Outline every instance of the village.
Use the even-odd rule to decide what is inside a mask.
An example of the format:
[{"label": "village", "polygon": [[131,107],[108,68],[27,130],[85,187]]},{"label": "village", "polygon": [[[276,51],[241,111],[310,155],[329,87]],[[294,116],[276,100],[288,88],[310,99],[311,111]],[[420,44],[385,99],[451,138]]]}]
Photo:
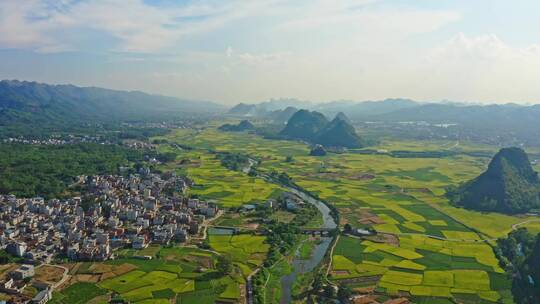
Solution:
[{"label": "village", "polygon": [[[4,249],[9,255],[0,258],[17,260],[19,266],[0,279],[0,291],[12,295],[21,294],[34,275],[35,268],[61,261],[103,261],[115,258],[115,250],[123,248],[143,249],[152,244],[184,243],[202,233],[207,221],[217,216],[220,212],[216,204],[188,197],[187,192],[192,183],[188,178],[177,176],[173,173],[162,174],[152,173],[146,168],[141,168],[138,173],[127,176],[108,175],[92,176],[79,176],[74,186],[84,190],[85,194],[67,199],[18,198],[13,195],[0,196],[0,249]],[[41,291],[30,301],[21,299],[21,303],[45,303],[51,298],[53,286],[34,281],[32,286]],[[140,256],[139,259],[152,259],[147,256]]]}]

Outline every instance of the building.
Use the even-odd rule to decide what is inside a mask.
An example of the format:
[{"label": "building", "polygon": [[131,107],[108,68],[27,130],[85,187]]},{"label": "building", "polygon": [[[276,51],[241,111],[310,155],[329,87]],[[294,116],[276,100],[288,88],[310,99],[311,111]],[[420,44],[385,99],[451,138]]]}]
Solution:
[{"label": "building", "polygon": [[181,228],[178,228],[175,232],[175,240],[179,242],[183,242],[187,241],[188,237],[188,233],[185,229]]},{"label": "building", "polygon": [[5,281],[1,283],[0,284],[0,289],[5,292],[8,293],[12,293],[13,288],[14,286],[14,282],[13,278],[9,278],[11,279]]},{"label": "building", "polygon": [[256,208],[256,206],[252,204],[244,204],[242,207],[242,211],[246,212],[250,212],[255,210]]},{"label": "building", "polygon": [[266,204],[267,207],[271,209],[275,209],[279,208],[279,205],[277,201],[273,199],[268,199],[270,200],[267,200],[265,204]]},{"label": "building", "polygon": [[298,206],[296,202],[292,200],[287,200],[286,203],[286,209],[289,211],[294,211],[298,209]]},{"label": "building", "polygon": [[52,290],[49,288],[48,288],[41,291],[32,299],[30,303],[35,304],[43,304],[48,302],[48,301],[52,299]]},{"label": "building", "polygon": [[11,254],[19,257],[23,257],[23,256],[26,251],[27,247],[26,243],[22,242],[15,242],[8,244],[8,246],[6,247],[6,251]]},{"label": "building", "polygon": [[26,278],[32,277],[35,275],[34,266],[32,265],[28,265],[24,264],[26,265],[22,265],[17,269],[15,270],[10,273],[11,277],[16,280],[23,280]]},{"label": "building", "polygon": [[26,283],[22,281],[15,282],[13,278],[10,278],[10,279],[1,283],[0,284],[0,291],[1,291],[8,294],[17,294],[21,293],[26,286]]},{"label": "building", "polygon": [[369,230],[357,228],[354,232],[355,235],[362,236],[369,236],[374,234],[373,232]]},{"label": "building", "polygon": [[[214,217],[219,210],[216,204],[171,194],[167,191],[180,184],[186,186],[191,183],[188,179],[171,174],[149,174],[143,175],[131,174],[127,176],[109,175],[79,176],[78,183],[87,185],[88,197],[95,199],[99,199],[100,203],[85,211],[80,196],[66,199],[18,198],[13,195],[0,196],[0,249],[4,249],[11,254],[25,258],[24,264],[48,263],[57,254],[63,254],[73,260],[105,260],[111,258],[114,250],[132,244],[133,248],[140,249],[147,247],[150,241],[166,244],[173,240],[183,242],[189,239],[190,234],[197,234],[206,217]],[[14,272],[14,284],[25,283],[15,278],[26,278],[33,275],[33,269],[27,269],[23,267]]]},{"label": "building", "polygon": [[148,243],[146,241],[144,236],[138,236],[134,241],[133,239],[132,247],[135,249],[143,249],[147,247],[148,245]]}]

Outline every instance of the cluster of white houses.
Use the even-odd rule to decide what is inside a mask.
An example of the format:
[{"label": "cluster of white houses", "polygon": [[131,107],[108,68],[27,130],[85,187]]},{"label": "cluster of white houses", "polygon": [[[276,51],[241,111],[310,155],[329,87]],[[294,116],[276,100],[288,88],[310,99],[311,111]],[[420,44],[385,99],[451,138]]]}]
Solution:
[{"label": "cluster of white houses", "polygon": [[[18,198],[12,195],[0,196],[0,249],[4,249],[10,254],[23,259],[26,267],[43,263],[49,263],[58,256],[75,260],[105,260],[114,258],[115,249],[128,247],[143,248],[152,243],[166,244],[172,242],[185,242],[193,235],[198,234],[201,226],[206,218],[217,216],[218,209],[215,204],[188,198],[185,194],[191,182],[187,179],[170,174],[161,175],[146,172],[126,177],[113,175],[99,176],[82,176],[78,178],[78,184],[84,191],[84,196],[66,199]],[[6,289],[16,290],[26,278],[13,273],[0,286]]]},{"label": "cluster of white houses", "polygon": [[14,144],[41,145],[63,145],[85,143],[113,144],[111,142],[104,139],[98,136],[92,136],[84,135],[80,136],[70,135],[61,137],[55,136],[47,138],[41,139],[31,139],[22,137],[12,138],[6,138],[2,140],[3,143]]},{"label": "cluster of white houses", "polygon": [[[32,285],[39,290],[32,299],[22,295],[23,290],[27,287],[31,279],[35,275],[34,265],[29,265],[23,264],[8,273],[0,283],[0,292],[14,296],[10,301],[10,303],[19,303],[42,304],[47,303],[52,297],[52,286],[47,283],[41,282],[34,282]],[[4,301],[0,301],[0,303],[7,303]]]}]

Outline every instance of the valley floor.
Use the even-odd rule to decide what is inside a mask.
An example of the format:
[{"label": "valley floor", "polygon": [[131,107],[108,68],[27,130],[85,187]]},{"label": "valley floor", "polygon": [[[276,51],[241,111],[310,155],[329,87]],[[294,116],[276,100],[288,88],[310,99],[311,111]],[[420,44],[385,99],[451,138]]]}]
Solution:
[{"label": "valley floor", "polygon": [[[534,232],[540,232],[540,223],[537,218],[529,216],[509,216],[491,213],[481,213],[453,207],[444,196],[445,188],[468,180],[479,174],[487,164],[489,158],[469,156],[471,151],[483,151],[487,154],[494,152],[495,148],[462,143],[416,142],[382,141],[379,147],[369,148],[390,151],[435,151],[451,149],[460,153],[447,157],[415,157],[399,158],[386,155],[366,154],[353,150],[346,153],[317,157],[309,156],[309,146],[298,142],[265,139],[253,134],[217,131],[213,126],[194,130],[177,130],[164,138],[170,143],[179,142],[195,149],[190,151],[179,151],[178,159],[189,159],[192,165],[183,166],[182,171],[202,181],[211,179],[210,172],[201,169],[213,162],[203,151],[219,151],[245,154],[260,161],[257,168],[260,172],[286,172],[296,184],[338,209],[341,226],[348,224],[355,228],[373,228],[382,236],[371,240],[342,236],[333,253],[329,279],[337,284],[347,284],[359,292],[410,297],[419,302],[435,299],[454,299],[465,303],[498,302],[511,303],[510,281],[493,253],[492,245],[497,238],[503,237],[516,226],[524,226]],[[201,189],[194,192],[201,195],[208,194],[231,205],[239,206],[249,200],[249,194],[241,194],[248,199],[238,199],[238,193]],[[270,194],[274,186],[267,185],[265,190],[255,190],[258,182],[251,180],[235,181],[235,185],[248,184],[240,187],[242,192],[257,191],[256,199],[263,202]],[[212,182],[209,187],[223,189],[219,182]],[[232,180],[228,173],[224,175],[223,183]]]},{"label": "valley floor", "polygon": [[[125,250],[118,252],[119,259],[104,262],[66,263],[67,275],[58,271],[58,277],[48,279],[60,284],[51,303],[106,303],[112,297],[139,304],[152,303],[181,303],[248,302],[248,278],[258,280],[257,303],[279,303],[283,294],[282,278],[294,271],[293,260],[303,257],[309,259],[321,238],[307,235],[300,237],[293,251],[286,253],[269,266],[263,266],[272,248],[258,229],[262,219],[255,221],[239,209],[246,205],[257,205],[280,196],[285,187],[264,177],[285,174],[299,187],[337,210],[340,230],[349,225],[352,229],[375,230],[378,234],[360,237],[339,232],[328,255],[314,271],[297,276],[291,287],[293,302],[303,303],[313,281],[322,276],[323,283],[350,287],[354,294],[382,302],[395,297],[407,297],[417,303],[513,303],[510,278],[500,266],[493,249],[496,239],[519,227],[525,227],[535,233],[540,232],[540,219],[533,216],[511,216],[470,211],[452,206],[444,195],[448,186],[457,185],[478,175],[490,159],[469,152],[495,153],[496,148],[465,143],[383,140],[371,151],[456,151],[447,157],[429,157],[424,154],[398,158],[385,153],[366,153],[362,150],[350,150],[341,154],[330,153],[323,157],[309,156],[310,149],[305,143],[265,139],[257,135],[240,132],[222,132],[217,129],[218,121],[202,127],[187,129],[174,129],[167,135],[155,137],[158,152],[175,154],[172,160],[158,165],[156,169],[189,176],[195,183],[188,193],[215,202],[225,211],[212,225],[218,228],[209,229],[204,242],[207,249],[172,246],[151,246],[141,251]],[[238,153],[249,157],[256,171],[227,169],[217,156],[217,152]],[[234,266],[228,275],[217,275],[217,262],[220,256],[228,256]],[[287,224],[295,219],[295,214],[284,210],[272,213],[267,219]],[[247,233],[236,235],[220,234],[219,227],[231,227]],[[312,218],[304,227],[319,227],[324,220],[319,215]],[[137,259],[142,255],[152,256],[151,260]],[[3,274],[9,271],[7,267],[0,270]]]}]

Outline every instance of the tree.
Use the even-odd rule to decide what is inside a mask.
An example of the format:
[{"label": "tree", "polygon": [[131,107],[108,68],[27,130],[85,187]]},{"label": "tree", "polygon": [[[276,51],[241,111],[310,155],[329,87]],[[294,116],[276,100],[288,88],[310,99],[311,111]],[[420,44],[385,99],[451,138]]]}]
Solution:
[{"label": "tree", "polygon": [[228,256],[222,255],[218,257],[216,266],[216,270],[222,275],[227,275],[231,273],[233,269],[232,259]]},{"label": "tree", "polygon": [[322,289],[323,285],[320,276],[316,276],[315,280],[313,282],[312,286],[314,291],[317,292],[318,292]]},{"label": "tree", "polygon": [[348,302],[349,298],[351,297],[352,293],[351,289],[348,286],[344,285],[340,285],[337,293],[338,299],[344,302]]},{"label": "tree", "polygon": [[346,233],[350,233],[352,231],[352,227],[351,225],[347,223],[347,224],[344,225],[344,232]]},{"label": "tree", "polygon": [[330,285],[326,285],[325,287],[324,285],[324,294],[325,296],[330,298],[334,297],[335,293],[335,289],[334,287]]},{"label": "tree", "polygon": [[252,177],[256,177],[257,175],[257,171],[252,168],[251,168],[248,173],[248,176]]}]

